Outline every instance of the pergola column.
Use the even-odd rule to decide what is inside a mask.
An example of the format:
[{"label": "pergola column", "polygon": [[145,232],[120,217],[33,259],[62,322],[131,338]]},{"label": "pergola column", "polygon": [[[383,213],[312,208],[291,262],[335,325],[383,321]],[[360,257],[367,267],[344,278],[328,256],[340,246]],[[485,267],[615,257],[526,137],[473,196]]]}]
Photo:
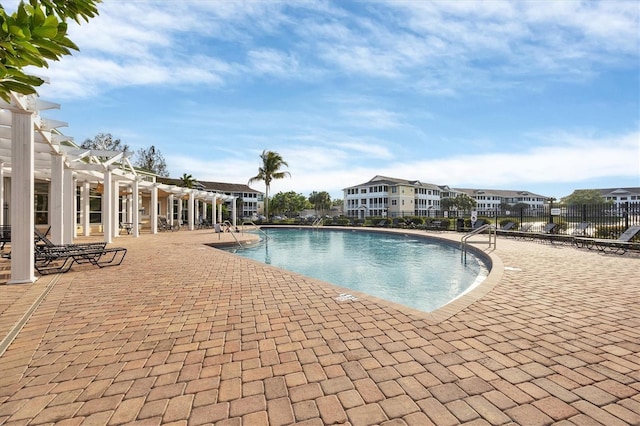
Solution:
[{"label": "pergola column", "polygon": [[187,208],[188,220],[188,229],[190,230],[194,230],[194,211],[195,205],[194,192],[190,190],[188,197],[188,204]]},{"label": "pergola column", "polygon": [[5,224],[4,209],[5,199],[4,176],[4,167],[5,163],[0,161],[0,226],[3,226]]},{"label": "pergola column", "polygon": [[81,212],[83,231],[84,236],[90,236],[90,183],[87,181],[82,183],[81,198]]},{"label": "pergola column", "polygon": [[173,194],[169,194],[168,199],[168,207],[167,211],[169,224],[172,226],[174,225],[174,196]]},{"label": "pergola column", "polygon": [[102,198],[102,224],[105,243],[112,243],[112,226],[113,222],[112,217],[113,210],[112,206],[113,202],[112,189],[112,177],[111,170],[107,169],[104,173],[103,191]]},{"label": "pergola column", "polygon": [[34,168],[34,125],[33,116],[30,112],[12,111],[12,175],[11,208],[12,237],[11,276],[8,284],[29,283],[36,281],[34,270]]},{"label": "pergola column", "polygon": [[51,153],[51,177],[49,193],[49,222],[51,234],[51,241],[55,244],[62,244],[65,242],[64,233],[64,219],[63,215],[64,197],[64,158],[61,154]]},{"label": "pergola column", "polygon": [[112,233],[113,237],[119,237],[120,225],[120,208],[119,189],[120,187],[118,179],[114,179],[113,184],[112,192],[113,198],[113,214],[112,218],[113,224]]},{"label": "pergola column", "polygon": [[219,222],[217,222],[217,213],[216,209],[217,205],[217,195],[213,195],[212,202],[212,225],[214,225]]},{"label": "pergola column", "polygon": [[65,167],[63,171],[63,224],[64,222],[63,231],[63,244],[72,244],[75,233],[76,215],[76,204],[75,195],[76,197],[75,183],[72,170]]},{"label": "pergola column", "polygon": [[[132,200],[131,213],[132,217],[131,222],[132,220],[132,233],[134,237],[139,237],[140,233],[139,226],[139,183],[137,179],[132,182],[132,192],[131,196]],[[153,212],[153,205],[152,210]]]},{"label": "pergola column", "polygon": [[237,209],[236,202],[237,198],[235,196],[232,200],[232,224],[234,227],[235,228],[237,224]]},{"label": "pergola column", "polygon": [[151,204],[152,206],[150,214],[150,218],[151,234],[156,234],[158,230],[157,231],[158,225],[158,187],[154,184],[151,188]]}]

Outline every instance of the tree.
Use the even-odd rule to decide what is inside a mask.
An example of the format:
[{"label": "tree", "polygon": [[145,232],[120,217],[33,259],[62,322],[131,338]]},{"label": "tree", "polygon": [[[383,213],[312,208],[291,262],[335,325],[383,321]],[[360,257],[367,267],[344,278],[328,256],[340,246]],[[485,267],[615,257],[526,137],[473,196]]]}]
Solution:
[{"label": "tree", "polygon": [[110,133],[99,133],[92,139],[87,139],[81,144],[81,148],[97,150],[118,151],[130,152],[130,149],[128,145],[124,143],[119,139],[114,139]]},{"label": "tree", "polygon": [[168,177],[169,175],[167,168],[166,162],[159,149],[152,145],[152,146],[147,149],[140,149],[137,151],[135,164],[136,166],[152,172],[159,176]]},{"label": "tree", "polygon": [[443,210],[450,210],[454,208],[461,211],[469,211],[473,209],[477,204],[475,200],[469,196],[465,194],[459,194],[454,198],[443,198],[441,201],[441,206]]},{"label": "tree", "polygon": [[98,15],[97,5],[102,0],[29,0],[28,4],[22,0],[14,13],[10,15],[6,13],[5,9],[0,5],[0,38],[2,46],[0,50],[0,99],[10,102],[10,92],[15,92],[27,95],[36,93],[36,87],[42,85],[44,80],[39,77],[26,73],[22,70],[28,66],[40,68],[47,68],[49,60],[59,61],[62,56],[71,54],[72,50],[80,50],[67,36],[67,20],[72,19],[80,24],[80,18],[87,22],[91,18]]},{"label": "tree", "polygon": [[477,204],[476,200],[465,194],[458,194],[455,198],[455,204],[458,209],[464,211],[470,211],[474,208],[475,208]]},{"label": "tree", "polygon": [[193,178],[191,174],[183,173],[183,175],[180,179],[181,181],[180,186],[188,188],[193,188],[197,180]]},{"label": "tree", "polygon": [[331,205],[331,198],[329,193],[325,191],[319,192],[313,191],[309,196],[309,201],[313,206],[316,213],[319,211],[324,214],[326,210],[330,209]]},{"label": "tree", "polygon": [[259,169],[257,175],[249,179],[248,184],[259,181],[265,181],[265,216],[269,219],[268,200],[269,192],[271,181],[274,179],[281,179],[291,174],[287,171],[280,172],[279,170],[284,166],[288,166],[287,162],[284,161],[280,154],[276,152],[264,150],[261,155],[262,165]]},{"label": "tree", "polygon": [[284,193],[280,192],[273,197],[271,201],[274,212],[281,212],[290,217],[294,216],[305,208],[307,204],[307,198],[303,194],[299,194],[292,191]]},{"label": "tree", "polygon": [[455,202],[455,198],[443,198],[440,203],[442,209],[445,210],[451,210],[452,207],[455,207],[456,203]]},{"label": "tree", "polygon": [[601,196],[600,190],[575,190],[571,195],[561,198],[561,203],[568,205],[598,204],[602,204],[606,202],[605,198]]}]

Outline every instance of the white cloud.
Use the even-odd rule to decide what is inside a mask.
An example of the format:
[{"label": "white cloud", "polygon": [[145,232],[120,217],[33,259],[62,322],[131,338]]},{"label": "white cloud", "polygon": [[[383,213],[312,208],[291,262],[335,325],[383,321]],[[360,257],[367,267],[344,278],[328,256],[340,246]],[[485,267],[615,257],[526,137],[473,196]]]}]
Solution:
[{"label": "white cloud", "polygon": [[[535,147],[520,153],[494,153],[438,158],[427,160],[411,158],[400,159],[381,167],[374,167],[366,161],[357,161],[358,156],[340,150],[366,148],[356,146],[342,145],[338,149],[298,146],[294,148],[275,149],[289,164],[290,177],[272,183],[272,193],[294,191],[307,195],[313,191],[328,191],[334,197],[340,197],[343,188],[366,182],[377,174],[405,179],[414,179],[439,185],[496,189],[504,188],[530,190],[534,191],[533,187],[543,184],[577,183],[600,178],[640,178],[640,131],[627,134],[599,138],[568,134],[555,134],[546,145]],[[181,175],[185,170],[202,180],[243,183],[256,174],[259,166],[259,153],[255,152],[241,158],[207,161],[184,156],[171,159],[172,175]],[[263,191],[265,185],[258,183],[251,186]]]}]

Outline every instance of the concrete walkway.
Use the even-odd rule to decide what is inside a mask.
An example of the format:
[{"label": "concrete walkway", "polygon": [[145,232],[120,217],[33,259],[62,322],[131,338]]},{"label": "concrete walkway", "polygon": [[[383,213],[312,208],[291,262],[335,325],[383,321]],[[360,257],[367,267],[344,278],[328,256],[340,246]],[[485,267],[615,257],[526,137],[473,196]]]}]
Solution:
[{"label": "concrete walkway", "polygon": [[[7,349],[0,357],[0,425],[119,425],[123,424],[228,425],[472,425],[619,425],[640,424],[640,257],[605,255],[575,248],[498,238],[492,275],[481,288],[444,310],[426,314],[239,257],[204,245],[231,238],[203,230],[117,238],[114,244],[129,248],[124,264],[108,269],[78,268],[64,275],[43,277],[32,285],[0,285],[0,338]],[[336,300],[342,292],[358,295],[358,300]],[[456,239],[460,235],[441,233],[433,236]]]}]

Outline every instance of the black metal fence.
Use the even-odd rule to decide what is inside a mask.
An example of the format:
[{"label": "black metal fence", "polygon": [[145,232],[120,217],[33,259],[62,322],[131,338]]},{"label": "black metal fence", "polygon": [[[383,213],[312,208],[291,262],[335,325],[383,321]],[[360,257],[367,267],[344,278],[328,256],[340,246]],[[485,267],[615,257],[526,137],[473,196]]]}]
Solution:
[{"label": "black metal fence", "polygon": [[581,235],[599,238],[618,238],[629,226],[640,225],[640,202],[629,202],[617,205],[609,204],[604,204],[561,206],[556,207],[552,205],[542,210],[519,209],[501,212],[496,215],[486,216],[479,216],[479,218],[494,224],[499,228],[503,227],[510,222],[515,223],[512,229],[517,230],[527,226],[531,232],[541,232],[547,224],[552,223],[556,224],[553,232],[562,235]]}]

